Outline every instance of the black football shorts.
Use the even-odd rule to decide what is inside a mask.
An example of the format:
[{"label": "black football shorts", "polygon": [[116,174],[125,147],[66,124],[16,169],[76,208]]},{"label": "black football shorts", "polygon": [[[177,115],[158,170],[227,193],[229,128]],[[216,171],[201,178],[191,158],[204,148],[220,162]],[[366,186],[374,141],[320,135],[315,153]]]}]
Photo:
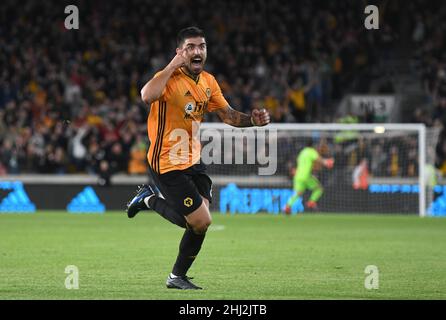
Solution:
[{"label": "black football shorts", "polygon": [[212,202],[212,182],[208,175],[205,172],[207,167],[203,164],[196,164],[184,170],[175,170],[162,174],[158,174],[149,167],[149,170],[152,180],[170,206],[179,213],[185,216],[199,208],[202,203],[202,196]]}]

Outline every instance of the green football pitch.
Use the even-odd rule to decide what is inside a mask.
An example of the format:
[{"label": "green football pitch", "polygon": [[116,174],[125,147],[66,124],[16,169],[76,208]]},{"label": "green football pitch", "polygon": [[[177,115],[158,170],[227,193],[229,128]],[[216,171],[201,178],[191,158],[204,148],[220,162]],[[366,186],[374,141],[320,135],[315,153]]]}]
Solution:
[{"label": "green football pitch", "polygon": [[[224,215],[216,213],[201,252],[188,274],[205,290],[195,291],[180,291],[165,289],[165,280],[175,259],[182,230],[151,212],[128,219],[124,212],[107,212],[103,215],[69,214],[65,212],[40,211],[34,214],[0,214],[0,299],[236,299],[260,299],[265,300],[294,299],[446,299],[446,219],[390,215],[324,215],[306,214],[288,217],[263,214],[255,215]],[[66,278],[72,276],[64,271],[68,265],[77,266],[79,273],[79,289],[65,289]],[[376,265],[378,273],[377,289],[367,289],[365,285],[369,274],[364,271],[368,265]]]}]

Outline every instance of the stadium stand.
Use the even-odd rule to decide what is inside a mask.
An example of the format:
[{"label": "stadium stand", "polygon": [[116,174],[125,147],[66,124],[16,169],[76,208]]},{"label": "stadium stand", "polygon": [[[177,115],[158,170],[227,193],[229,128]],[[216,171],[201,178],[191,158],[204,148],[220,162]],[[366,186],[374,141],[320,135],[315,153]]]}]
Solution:
[{"label": "stadium stand", "polygon": [[[206,31],[209,46],[207,69],[216,75],[228,100],[235,107],[247,112],[252,107],[265,106],[270,110],[274,122],[334,122],[337,102],[347,93],[366,93],[371,91],[371,81],[391,55],[392,44],[399,36],[399,19],[385,20],[386,13],[395,16],[396,7],[383,2],[383,33],[366,33],[362,27],[363,2],[340,1],[335,4],[324,1],[264,1],[215,1],[211,7],[203,1],[173,0],[168,2],[131,0],[124,2],[94,1],[74,1],[81,9],[79,30],[71,31],[64,29],[63,1],[25,1],[18,7],[13,0],[5,0],[0,9],[0,16],[4,23],[0,31],[0,148],[0,174],[29,173],[93,173],[105,172],[105,176],[119,172],[138,174],[146,171],[144,153],[147,148],[146,129],[147,107],[139,99],[139,90],[144,82],[171,59],[175,48],[174,38],[177,31],[184,26],[199,25]],[[443,122],[446,96],[442,99],[442,84],[439,80],[444,60],[436,54],[443,48],[437,39],[442,34],[428,31],[436,26],[436,19],[432,12],[418,12],[416,2],[410,8],[416,21],[413,34],[421,49],[423,78],[433,101],[438,102],[432,123]],[[413,113],[414,119],[431,124],[430,116],[419,110]],[[215,116],[209,114],[208,121],[216,121]],[[193,4],[195,10],[183,10]],[[39,12],[45,12],[44,20]]]}]

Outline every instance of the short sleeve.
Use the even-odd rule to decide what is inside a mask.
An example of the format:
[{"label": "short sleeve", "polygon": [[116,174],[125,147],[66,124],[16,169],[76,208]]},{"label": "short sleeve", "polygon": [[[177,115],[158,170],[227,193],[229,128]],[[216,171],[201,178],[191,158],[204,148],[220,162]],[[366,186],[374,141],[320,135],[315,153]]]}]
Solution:
[{"label": "short sleeve", "polygon": [[211,96],[209,100],[208,107],[209,108],[207,108],[209,112],[212,112],[225,107],[229,105],[229,104],[224,97],[222,93],[219,85],[214,77],[212,77],[211,84]]}]

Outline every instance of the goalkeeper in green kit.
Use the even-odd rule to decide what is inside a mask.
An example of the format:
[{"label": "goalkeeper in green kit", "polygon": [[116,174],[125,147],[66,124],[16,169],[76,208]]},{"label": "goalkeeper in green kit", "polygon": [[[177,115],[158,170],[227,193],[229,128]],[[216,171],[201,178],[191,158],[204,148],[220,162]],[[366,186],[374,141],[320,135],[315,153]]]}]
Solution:
[{"label": "goalkeeper in green kit", "polygon": [[[311,191],[310,198],[305,207],[316,211],[318,201],[321,197],[323,193],[323,188],[320,182],[313,174],[313,169],[317,166],[321,165],[330,169],[334,166],[334,158],[323,158],[316,149],[310,144],[300,151],[296,160],[297,168],[293,180],[293,187],[294,193],[289,199],[284,209],[285,214],[290,214],[293,205],[304,193],[307,189]],[[323,145],[321,145],[320,149],[325,149]]]}]

